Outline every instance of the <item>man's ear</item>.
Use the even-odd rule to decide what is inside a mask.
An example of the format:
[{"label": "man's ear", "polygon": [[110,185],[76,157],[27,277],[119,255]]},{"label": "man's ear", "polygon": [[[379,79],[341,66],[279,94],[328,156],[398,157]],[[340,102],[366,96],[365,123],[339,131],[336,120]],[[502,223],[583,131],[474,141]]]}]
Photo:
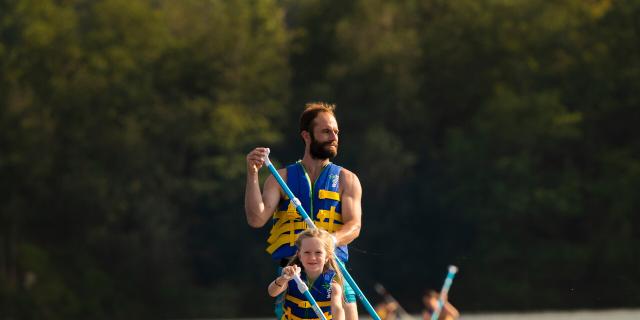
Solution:
[{"label": "man's ear", "polygon": [[311,140],[310,133],[307,131],[305,130],[300,133],[302,138],[306,144],[309,144]]}]

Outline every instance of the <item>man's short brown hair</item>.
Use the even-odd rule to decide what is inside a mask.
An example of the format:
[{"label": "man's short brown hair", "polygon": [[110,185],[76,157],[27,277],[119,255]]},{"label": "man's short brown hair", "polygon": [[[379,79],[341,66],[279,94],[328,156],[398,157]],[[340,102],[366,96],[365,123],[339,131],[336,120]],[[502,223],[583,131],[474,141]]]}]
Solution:
[{"label": "man's short brown hair", "polygon": [[324,112],[328,113],[334,116],[335,105],[322,102],[310,102],[305,105],[305,109],[302,113],[300,117],[300,132],[305,131],[312,133],[313,128],[312,123],[319,113]]}]

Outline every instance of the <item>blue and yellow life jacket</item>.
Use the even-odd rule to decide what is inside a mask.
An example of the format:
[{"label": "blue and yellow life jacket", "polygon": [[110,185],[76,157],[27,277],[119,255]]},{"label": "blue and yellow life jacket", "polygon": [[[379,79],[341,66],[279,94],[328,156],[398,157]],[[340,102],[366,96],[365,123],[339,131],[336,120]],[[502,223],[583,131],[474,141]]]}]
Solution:
[{"label": "blue and yellow life jacket", "polygon": [[[284,313],[281,320],[291,320],[314,319],[318,319],[318,317],[302,292],[298,288],[295,280],[289,280],[288,287],[285,296],[284,305],[283,309]],[[328,320],[332,318],[331,311],[331,284],[336,273],[334,270],[329,269],[318,277],[313,284],[309,284],[305,273],[301,272],[301,279],[307,284],[309,291]]]},{"label": "blue and yellow life jacket", "polygon": [[[341,211],[341,203],[339,191],[339,178],[342,167],[331,163],[325,166],[313,185],[301,162],[299,161],[287,167],[287,185],[299,200],[302,206],[318,228],[334,233],[342,228],[343,222]],[[295,255],[297,249],[295,245],[297,234],[307,229],[307,225],[302,219],[295,206],[286,196],[280,202],[277,210],[272,217],[272,227],[267,241],[269,245],[267,249],[274,259],[288,258]],[[336,255],[345,263],[348,258],[348,246],[341,246],[336,249]]]}]

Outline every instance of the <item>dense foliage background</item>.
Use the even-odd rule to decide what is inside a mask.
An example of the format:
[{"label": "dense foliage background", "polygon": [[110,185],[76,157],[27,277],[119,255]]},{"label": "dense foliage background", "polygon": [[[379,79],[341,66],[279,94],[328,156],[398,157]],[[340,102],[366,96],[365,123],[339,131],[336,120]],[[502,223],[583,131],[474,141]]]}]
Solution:
[{"label": "dense foliage background", "polygon": [[441,287],[448,263],[461,267],[449,296],[460,311],[640,307],[640,134],[634,129],[640,120],[640,1],[591,0],[531,1],[491,0],[353,0],[259,0],[255,1],[187,0],[1,0],[0,5],[0,319],[107,319],[270,316],[272,306],[265,289],[275,269],[263,247],[268,229],[253,230],[246,225],[243,209],[245,154],[257,145],[272,146],[272,158],[281,164],[297,160],[304,151],[297,132],[297,118],[306,101],[336,102],[341,131],[341,150],[336,162],[359,174],[364,190],[363,233],[352,245],[351,272],[371,301],[379,300],[372,285],[380,281],[409,311],[418,312],[423,289]]}]

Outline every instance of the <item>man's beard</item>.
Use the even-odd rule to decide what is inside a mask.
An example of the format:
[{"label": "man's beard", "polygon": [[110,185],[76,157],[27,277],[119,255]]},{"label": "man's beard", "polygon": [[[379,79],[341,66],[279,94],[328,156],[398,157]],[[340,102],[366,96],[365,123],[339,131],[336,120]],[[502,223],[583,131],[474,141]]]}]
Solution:
[{"label": "man's beard", "polygon": [[333,159],[337,154],[337,143],[335,150],[331,148],[332,142],[327,142],[321,143],[317,141],[313,135],[311,135],[310,155],[315,159]]}]

